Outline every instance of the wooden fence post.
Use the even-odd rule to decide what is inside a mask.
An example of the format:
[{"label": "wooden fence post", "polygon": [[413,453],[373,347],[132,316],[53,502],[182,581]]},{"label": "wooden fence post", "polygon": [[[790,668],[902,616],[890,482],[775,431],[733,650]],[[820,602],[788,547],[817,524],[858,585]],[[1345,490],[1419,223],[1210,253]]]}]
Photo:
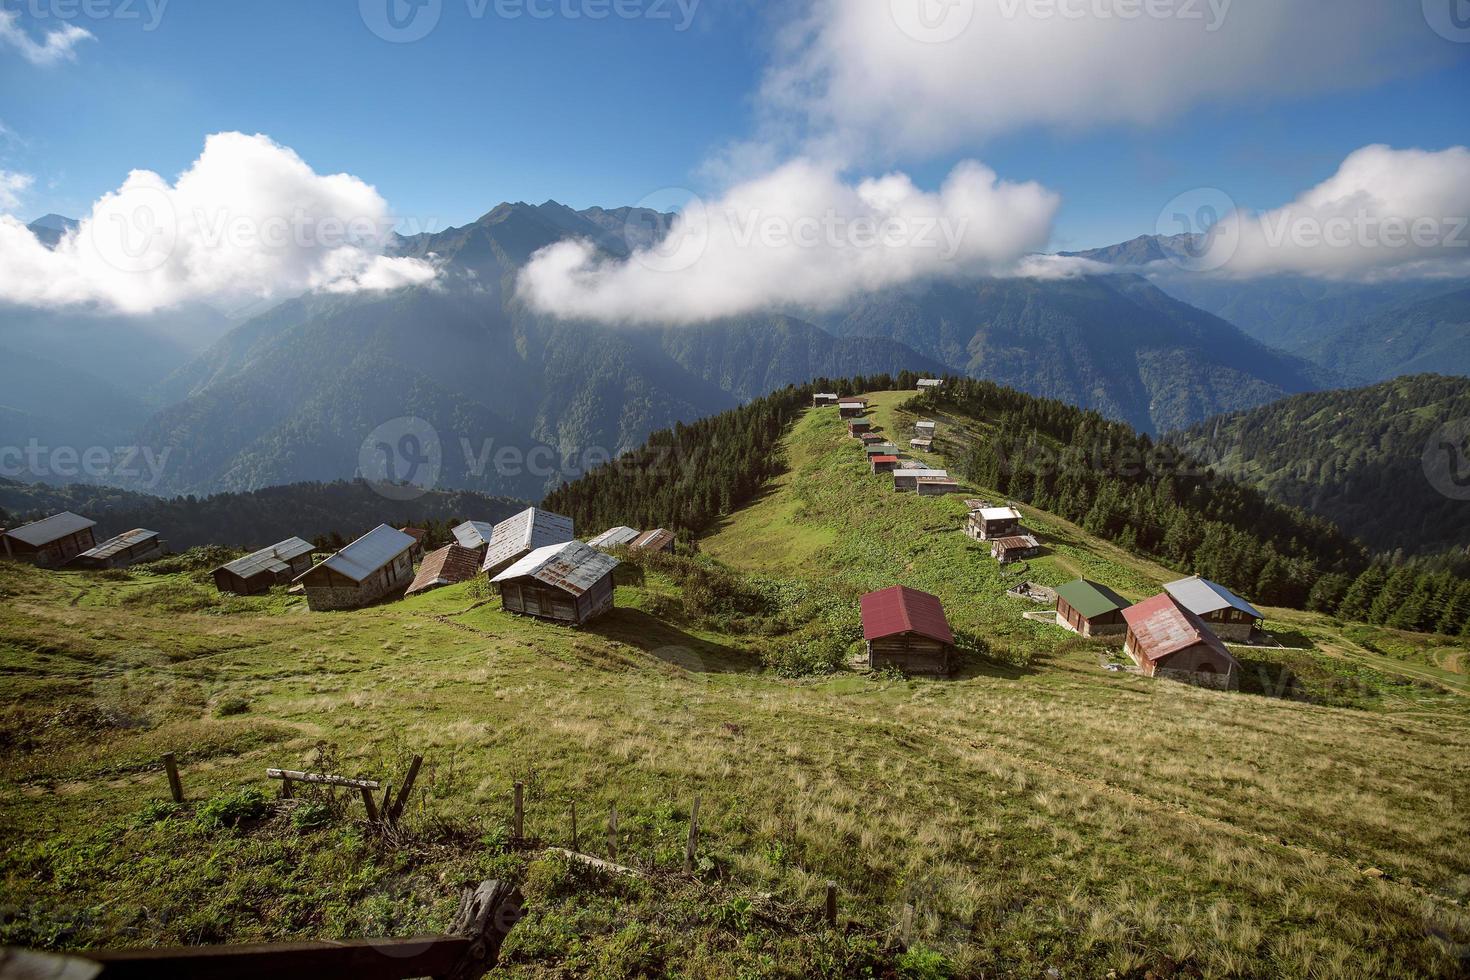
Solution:
[{"label": "wooden fence post", "polygon": [[608,834],[609,860],[616,863],[618,856],[618,816],[616,804],[611,805],[608,821]]},{"label": "wooden fence post", "polygon": [[171,795],[174,803],[182,804],[185,800],[177,765],[175,752],[168,752],[163,754],[162,758],[168,779]]},{"label": "wooden fence post", "polygon": [[837,922],[837,884],[829,880],[826,885],[825,906],[825,919],[828,926],[835,927]]},{"label": "wooden fence post", "polygon": [[902,910],[902,914],[900,926],[900,938],[902,943],[906,948],[911,945],[913,928],[914,906],[911,904],[905,904]]},{"label": "wooden fence post", "polygon": [[701,795],[696,793],[691,813],[689,826],[684,865],[684,873],[692,873],[694,866],[698,837],[698,826],[701,803]]},{"label": "wooden fence post", "polygon": [[360,787],[360,792],[365,808],[367,819],[369,823],[374,823],[378,822],[378,812],[373,795],[372,790],[366,787]]},{"label": "wooden fence post", "polygon": [[386,817],[388,823],[397,823],[410,799],[410,795],[423,761],[423,756],[415,754],[412,758],[411,763],[403,784],[393,805],[391,815]]},{"label": "wooden fence post", "polygon": [[573,800],[570,805],[571,823],[571,849],[575,852],[580,852],[577,822],[576,802]]},{"label": "wooden fence post", "polygon": [[519,842],[524,839],[524,783],[517,781],[514,785],[514,806],[513,835],[515,840]]}]

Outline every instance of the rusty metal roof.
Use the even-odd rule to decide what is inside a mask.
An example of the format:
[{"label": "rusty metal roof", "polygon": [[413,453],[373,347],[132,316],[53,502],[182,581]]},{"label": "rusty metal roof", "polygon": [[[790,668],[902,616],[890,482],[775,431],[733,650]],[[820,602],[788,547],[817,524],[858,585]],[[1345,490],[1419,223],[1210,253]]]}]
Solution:
[{"label": "rusty metal roof", "polygon": [[536,508],[528,509],[496,525],[481,570],[490,570],[531,551],[550,545],[570,542],[574,536],[574,523],[571,518]]},{"label": "rusty metal roof", "polygon": [[869,641],[910,632],[947,644],[954,644],[954,637],[939,599],[931,594],[903,586],[893,587],[865,595],[861,598],[861,614],[865,639]]},{"label": "rusty metal roof", "polygon": [[618,526],[608,530],[588,541],[589,546],[601,549],[625,546],[630,544],[640,536],[640,530],[625,526]]},{"label": "rusty metal roof", "polygon": [[292,537],[273,546],[258,551],[226,564],[219,569],[247,579],[268,571],[275,574],[279,574],[289,570],[289,562],[313,551],[315,546],[298,537]]},{"label": "rusty metal roof", "polygon": [[579,597],[621,564],[619,560],[584,543],[577,541],[570,541],[536,549],[493,578],[492,582],[499,583],[520,578],[533,578],[542,583],[565,591]]},{"label": "rusty metal roof", "polygon": [[1022,535],[1001,538],[994,541],[992,546],[997,546],[1004,550],[1013,550],[1039,548],[1041,542],[1033,535]]},{"label": "rusty metal roof", "polygon": [[1202,643],[1226,658],[1233,659],[1223,643],[1199,617],[1184,608],[1167,591],[1123,610],[1123,616],[1135,638],[1136,646],[1140,655],[1151,661],[1158,661],[1186,649]]},{"label": "rusty metal roof", "polygon": [[426,556],[406,594],[414,594],[442,586],[468,581],[479,574],[479,548],[465,548],[458,544],[449,544]]},{"label": "rusty metal roof", "polygon": [[33,547],[39,547],[70,535],[96,526],[96,522],[70,512],[63,512],[47,518],[5,532],[8,536]]},{"label": "rusty metal roof", "polygon": [[117,536],[79,555],[78,558],[104,559],[111,558],[131,548],[157,538],[160,532],[144,529],[133,529]]},{"label": "rusty metal roof", "polygon": [[416,542],[412,537],[383,523],[302,575],[297,577],[297,581],[317,568],[325,567],[357,582],[363,581],[415,546]]},{"label": "rusty metal roof", "polygon": [[487,545],[492,539],[495,527],[493,523],[482,521],[466,521],[452,529],[452,533],[461,546],[470,549],[476,549]]},{"label": "rusty metal roof", "polygon": [[643,533],[629,546],[637,550],[660,551],[674,543],[677,535],[666,529],[660,528]]}]

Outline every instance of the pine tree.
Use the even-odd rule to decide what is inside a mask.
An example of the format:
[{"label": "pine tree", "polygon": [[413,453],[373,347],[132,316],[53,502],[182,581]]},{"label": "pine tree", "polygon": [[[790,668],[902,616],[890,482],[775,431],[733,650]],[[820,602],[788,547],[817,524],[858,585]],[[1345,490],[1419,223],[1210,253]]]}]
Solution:
[{"label": "pine tree", "polygon": [[1374,564],[1360,574],[1348,589],[1336,613],[1339,618],[1364,622],[1368,621],[1370,608],[1382,589],[1387,579],[1387,573],[1381,565]]},{"label": "pine tree", "polygon": [[1382,589],[1372,603],[1368,612],[1368,621],[1376,625],[1384,625],[1410,597],[1414,589],[1417,576],[1411,567],[1401,565],[1390,574]]}]

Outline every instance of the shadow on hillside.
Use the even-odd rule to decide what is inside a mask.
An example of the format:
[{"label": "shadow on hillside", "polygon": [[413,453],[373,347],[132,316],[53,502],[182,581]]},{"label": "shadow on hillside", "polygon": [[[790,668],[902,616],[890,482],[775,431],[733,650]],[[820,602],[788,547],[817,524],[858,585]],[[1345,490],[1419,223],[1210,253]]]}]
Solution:
[{"label": "shadow on hillside", "polygon": [[700,532],[699,537],[706,538],[713,537],[722,533],[729,527],[735,515],[744,510],[756,506],[775,494],[776,490],[775,479],[789,471],[789,467],[783,466],[779,472],[774,475],[750,498],[737,504],[731,514],[721,516],[712,521],[707,528]]},{"label": "shadow on hillside", "polygon": [[755,673],[761,669],[758,660],[748,652],[696,637],[642,610],[618,608],[586,625],[585,631],[635,647],[656,658],[694,673]]},{"label": "shadow on hillside", "polygon": [[1037,655],[1025,667],[990,659],[979,654],[965,653],[962,657],[958,668],[950,679],[955,680],[966,680],[984,677],[1001,680],[1018,680],[1024,677],[1039,673],[1044,665],[1045,658]]}]

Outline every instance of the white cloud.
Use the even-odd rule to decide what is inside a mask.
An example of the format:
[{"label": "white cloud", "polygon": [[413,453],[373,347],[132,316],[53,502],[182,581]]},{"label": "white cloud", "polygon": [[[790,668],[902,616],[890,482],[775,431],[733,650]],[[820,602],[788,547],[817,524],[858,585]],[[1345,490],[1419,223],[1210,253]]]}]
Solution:
[{"label": "white cloud", "polygon": [[395,222],[378,191],[351,174],[317,175],[297,154],[263,136],[226,133],[209,137],[200,158],[172,184],[155,172],[134,171],[120,188],[97,201],[79,227],[52,249],[45,248],[18,220],[0,215],[0,299],[33,306],[92,304],[126,313],[143,313],[194,301],[230,304],[281,299],[311,290],[342,292],[389,289],[432,281],[437,271],[421,260],[384,256]]},{"label": "white cloud", "polygon": [[540,251],[521,274],[519,292],[534,308],[560,316],[617,322],[688,323],[790,306],[825,308],[858,294],[928,278],[986,274],[1012,269],[1024,256],[1046,243],[1060,199],[1036,183],[1008,183],[977,162],[960,163],[937,193],[922,192],[902,173],[852,184],[844,182],[836,168],[801,159],[728,190],[719,201],[683,210],[662,246],[639,251],[623,262],[605,258],[586,242],[563,242]]},{"label": "white cloud", "polygon": [[41,41],[34,40],[20,24],[18,12],[0,8],[0,42],[17,50],[27,61],[39,66],[50,66],[65,60],[75,60],[75,47],[82,41],[96,39],[92,33],[74,24],[65,24],[53,30],[45,32]]},{"label": "white cloud", "polygon": [[[796,152],[850,159],[878,153],[891,159],[949,151],[1020,127],[1045,126],[1072,129],[1118,124],[1150,125],[1210,101],[1254,101],[1358,87],[1453,56],[1415,10],[1381,0],[1300,0],[1239,3],[1217,0],[813,0],[808,17],[788,28],[760,90],[765,122],[755,146],[773,142]],[[738,146],[729,154],[735,168],[755,151]]]},{"label": "white cloud", "polygon": [[14,211],[20,207],[20,195],[31,187],[34,181],[32,175],[8,171],[0,170],[0,213]]},{"label": "white cloud", "polygon": [[1372,145],[1352,153],[1332,177],[1298,196],[1289,205],[1257,215],[1238,210],[1226,216],[1210,233],[1208,246],[1197,263],[1202,269],[1243,277],[1290,273],[1332,278],[1470,274],[1470,150],[1462,146],[1436,152]]}]

